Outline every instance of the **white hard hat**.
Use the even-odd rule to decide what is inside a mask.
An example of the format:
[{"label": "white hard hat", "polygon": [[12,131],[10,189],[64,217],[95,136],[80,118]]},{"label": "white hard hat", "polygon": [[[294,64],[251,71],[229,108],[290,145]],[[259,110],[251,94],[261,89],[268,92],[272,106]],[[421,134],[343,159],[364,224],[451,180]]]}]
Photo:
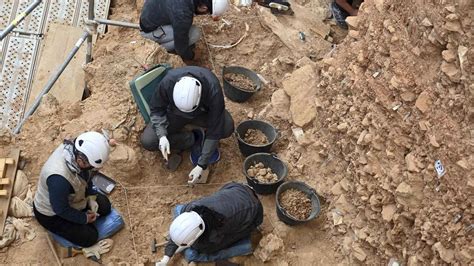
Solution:
[{"label": "white hard hat", "polygon": [[204,222],[198,213],[193,211],[189,212],[185,212],[181,214],[174,220],[170,226],[170,232],[169,232],[171,240],[180,248],[185,248],[189,247],[202,235],[205,230],[205,226]]},{"label": "white hard hat", "polygon": [[212,15],[215,16],[220,16],[228,9],[229,5],[229,4],[228,0],[212,0]]},{"label": "white hard hat", "polygon": [[76,150],[82,153],[87,157],[89,164],[95,168],[101,168],[108,159],[109,158],[110,148],[107,138],[102,134],[97,132],[91,131],[82,134],[77,137],[75,141],[75,146]]},{"label": "white hard hat", "polygon": [[191,112],[197,109],[200,101],[202,88],[200,81],[193,77],[188,76],[184,76],[175,84],[173,92],[173,99],[176,106],[180,111],[187,113]]}]

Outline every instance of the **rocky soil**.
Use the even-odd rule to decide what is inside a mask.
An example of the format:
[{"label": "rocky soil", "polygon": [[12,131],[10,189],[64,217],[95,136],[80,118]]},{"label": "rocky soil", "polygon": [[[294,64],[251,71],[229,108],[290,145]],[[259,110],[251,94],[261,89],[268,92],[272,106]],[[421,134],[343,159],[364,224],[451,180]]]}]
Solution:
[{"label": "rocky soil", "polygon": [[261,162],[257,162],[253,165],[251,165],[247,171],[248,176],[255,179],[261,183],[273,183],[277,181],[278,180],[278,176],[274,173],[273,172],[271,168],[267,167],[262,163]]},{"label": "rocky soil", "polygon": [[231,84],[235,87],[250,92],[255,91],[255,87],[253,81],[248,78],[244,75],[240,74],[229,73],[224,76],[225,79]]},{"label": "rocky soil", "polygon": [[[225,17],[231,24],[213,22],[206,18],[197,18],[195,22],[203,28],[206,42],[198,42],[199,65],[210,67],[221,79],[222,66],[240,65],[258,72],[266,80],[264,88],[247,102],[241,104],[225,101],[236,123],[249,119],[261,119],[272,123],[280,133],[273,150],[289,167],[288,179],[304,181],[321,195],[322,213],[313,222],[296,227],[288,227],[276,218],[274,195],[261,197],[265,212],[263,236],[254,255],[242,258],[239,262],[256,266],[264,262],[275,265],[387,264],[391,259],[406,265],[473,264],[473,230],[474,154],[473,75],[472,30],[474,13],[472,3],[466,0],[433,2],[367,0],[362,4],[358,17],[349,19],[350,29],[346,38],[334,48],[319,37],[326,28],[312,21],[291,21],[287,18],[276,18],[261,8],[233,8]],[[126,228],[114,236],[115,248],[104,257],[104,264],[151,264],[163,254],[151,254],[149,246],[153,237],[160,241],[167,232],[173,206],[213,192],[223,183],[233,180],[245,182],[241,169],[244,156],[239,156],[236,139],[229,138],[221,142],[222,159],[211,171],[210,184],[191,189],[185,185],[191,165],[186,159],[174,174],[161,167],[161,156],[140,148],[139,137],[144,124],[131,97],[127,82],[142,71],[142,66],[166,61],[176,67],[184,65],[181,60],[139,36],[137,31],[110,27],[108,33],[98,38],[94,51],[94,61],[85,67],[87,82],[93,94],[85,101],[71,105],[60,104],[54,97],[45,97],[41,106],[17,137],[0,133],[0,152],[5,153],[10,147],[20,147],[27,162],[25,171],[34,185],[42,165],[63,138],[72,137],[85,130],[108,129],[119,142],[104,172],[120,183],[111,196],[113,204],[126,218]],[[54,260],[47,246],[43,231],[31,220],[39,236],[31,242],[17,241],[0,256],[0,264],[53,264]],[[136,22],[142,1],[125,0],[113,2],[111,19]],[[313,20],[323,15],[327,2],[298,0],[293,2],[296,11],[309,12]],[[223,45],[234,43],[241,37],[247,24],[249,34],[232,49],[209,48],[208,44]],[[80,265],[87,263],[82,257],[64,260],[66,264]],[[438,159],[447,172],[439,177],[434,165]],[[303,28],[307,36],[305,44],[299,39],[295,28]],[[170,263],[181,266],[182,261],[179,255]]]},{"label": "rocky soil", "polygon": [[311,199],[303,192],[299,190],[295,189],[288,189],[281,194],[279,200],[282,208],[293,218],[300,221],[308,219],[311,213],[312,209]]},{"label": "rocky soil", "polygon": [[267,136],[261,131],[257,129],[248,129],[245,134],[243,139],[245,143],[253,145],[263,145],[268,143],[269,142]]}]

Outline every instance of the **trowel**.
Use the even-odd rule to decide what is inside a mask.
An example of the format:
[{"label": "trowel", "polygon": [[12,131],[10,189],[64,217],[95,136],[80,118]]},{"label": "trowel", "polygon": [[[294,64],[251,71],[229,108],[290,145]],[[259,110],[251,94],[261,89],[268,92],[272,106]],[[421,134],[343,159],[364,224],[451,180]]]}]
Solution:
[{"label": "trowel", "polygon": [[294,13],[292,9],[291,8],[291,4],[283,0],[262,0],[257,2],[260,5],[271,9],[272,14],[276,15],[280,14],[285,15],[293,15]]}]

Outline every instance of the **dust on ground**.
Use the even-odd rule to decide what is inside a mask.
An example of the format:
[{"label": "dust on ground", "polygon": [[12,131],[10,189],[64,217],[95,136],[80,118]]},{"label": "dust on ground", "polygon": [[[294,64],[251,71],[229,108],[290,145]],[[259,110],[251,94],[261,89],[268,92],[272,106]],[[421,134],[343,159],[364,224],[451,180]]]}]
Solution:
[{"label": "dust on ground", "polygon": [[[251,69],[262,75],[269,82],[248,101],[241,104],[225,101],[237,124],[247,119],[264,119],[279,129],[280,136],[273,149],[289,166],[288,179],[304,181],[321,195],[322,212],[315,220],[297,227],[289,227],[276,218],[274,196],[260,196],[265,210],[262,239],[253,256],[241,257],[239,262],[259,266],[264,260],[272,264],[289,265],[386,264],[391,258],[405,265],[433,264],[469,264],[473,261],[472,238],[472,208],[474,183],[472,70],[472,3],[463,0],[439,3],[377,0],[364,2],[345,39],[322,59],[315,62],[307,58],[295,58],[292,53],[265,25],[256,9],[233,9],[224,17],[233,24],[222,26],[206,18],[197,18],[196,23],[202,26],[207,43],[222,45],[233,43],[242,35],[247,21],[250,34],[233,49],[210,48],[201,40],[197,46],[202,65],[211,68],[220,79],[223,66],[238,65]],[[94,61],[85,67],[87,82],[93,94],[85,101],[71,105],[60,104],[54,98],[46,97],[39,109],[16,138],[0,133],[1,153],[12,147],[20,147],[27,162],[25,171],[34,185],[43,164],[62,139],[72,137],[85,130],[109,129],[121,144],[115,148],[104,172],[120,183],[110,197],[114,205],[124,216],[127,226],[114,237],[115,247],[103,258],[104,263],[147,264],[159,260],[163,251],[151,254],[150,244],[153,237],[160,241],[168,230],[173,206],[211,193],[230,180],[245,182],[241,168],[244,157],[239,155],[236,140],[229,138],[221,142],[222,160],[211,168],[210,184],[189,189],[185,184],[192,164],[187,160],[172,174],[164,168],[159,154],[143,150],[138,143],[144,123],[129,93],[128,82],[142,71],[142,66],[166,61],[176,67],[183,66],[181,60],[139,36],[137,31],[110,27],[108,33],[98,38],[94,51]],[[17,241],[0,255],[1,264],[55,264],[43,231],[32,218],[31,221],[39,236],[31,242]],[[113,2],[111,19],[136,22],[142,4],[130,0]],[[434,168],[435,160],[441,160],[447,173],[439,178]],[[82,257],[64,259],[64,264],[91,264]],[[319,1],[298,0],[299,5],[322,7]],[[182,265],[182,256],[177,256],[171,264]]]}]

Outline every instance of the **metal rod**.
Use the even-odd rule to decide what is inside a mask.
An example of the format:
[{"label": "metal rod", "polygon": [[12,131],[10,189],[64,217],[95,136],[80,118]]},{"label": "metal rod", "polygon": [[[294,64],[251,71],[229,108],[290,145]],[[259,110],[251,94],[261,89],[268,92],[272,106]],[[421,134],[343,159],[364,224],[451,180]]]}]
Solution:
[{"label": "metal rod", "polygon": [[24,18],[32,12],[42,1],[43,0],[37,0],[28,6],[26,10],[21,13],[0,33],[0,41],[4,39],[18,24],[22,22]]},{"label": "metal rod", "polygon": [[62,73],[78,51],[80,47],[84,42],[90,35],[88,31],[84,31],[84,32],[80,38],[76,43],[73,49],[71,50],[66,59],[54,74],[48,81],[40,93],[36,98],[34,102],[23,118],[15,129],[13,134],[17,134],[20,132],[21,128],[28,118],[33,114],[40,104],[43,96],[49,92]]},{"label": "metal rod", "polygon": [[[89,36],[87,38],[86,60],[86,64],[92,62],[92,44],[93,38],[92,34],[89,34]],[[95,16],[94,9],[95,5],[95,1],[93,0],[88,0],[89,5],[88,8],[88,20],[90,21],[94,20]]]},{"label": "metal rod", "polygon": [[137,24],[126,22],[110,20],[106,19],[96,18],[95,21],[96,22],[100,24],[104,24],[114,26],[126,27],[129,28],[140,29],[140,28],[139,24]]}]

